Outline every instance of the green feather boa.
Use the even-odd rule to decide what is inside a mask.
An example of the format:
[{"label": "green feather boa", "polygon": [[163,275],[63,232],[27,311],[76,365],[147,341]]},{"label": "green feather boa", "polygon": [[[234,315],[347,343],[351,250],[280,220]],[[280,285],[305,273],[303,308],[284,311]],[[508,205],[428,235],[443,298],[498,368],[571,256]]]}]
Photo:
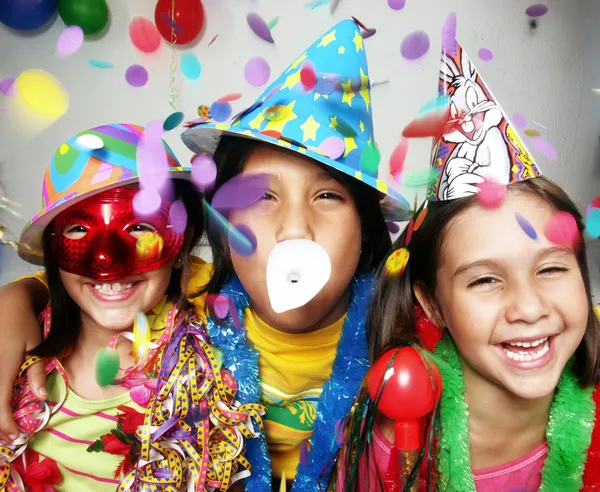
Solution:
[{"label": "green feather boa", "polygon": [[[592,396],[594,387],[581,389],[573,372],[573,359],[567,365],[560,378],[557,391],[551,407],[548,425],[546,431],[546,438],[549,450],[542,472],[542,482],[539,492],[575,492],[580,490],[583,484],[582,477],[594,423],[595,405]],[[438,364],[443,378],[443,391],[440,403],[440,436],[437,460],[438,478],[438,490],[459,490],[463,492],[476,492],[472,471],[469,441],[468,409],[464,398],[465,384],[462,369],[456,348],[451,338],[447,335],[439,342],[435,354],[445,362]]]}]

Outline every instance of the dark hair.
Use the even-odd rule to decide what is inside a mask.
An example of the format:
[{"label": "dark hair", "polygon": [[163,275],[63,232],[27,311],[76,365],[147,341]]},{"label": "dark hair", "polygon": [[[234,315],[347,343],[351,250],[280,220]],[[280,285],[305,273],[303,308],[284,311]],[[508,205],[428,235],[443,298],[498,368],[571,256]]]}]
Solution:
[{"label": "dark hair", "polygon": [[[388,252],[391,245],[390,237],[381,211],[379,192],[373,188],[324,164],[324,169],[350,190],[361,221],[362,235],[363,242],[361,255],[357,269],[357,273],[364,273],[377,267]],[[213,157],[217,164],[217,173],[214,191],[207,195],[207,201],[211,201],[215,191],[228,180],[241,173],[247,161],[254,149],[261,145],[268,145],[243,138],[227,136],[221,139]],[[217,294],[233,272],[233,268],[223,233],[207,227],[207,234],[213,257],[213,273],[209,282],[197,295],[204,292]],[[282,150],[286,152],[293,152],[286,149]]]},{"label": "dark hair", "polygon": [[[41,342],[39,346],[30,351],[31,355],[42,357],[57,356],[77,341],[81,329],[80,309],[67,292],[60,279],[58,262],[52,256],[51,241],[52,223],[44,231],[43,241],[44,261],[52,311],[50,332],[47,338]],[[184,243],[181,250],[183,263],[182,269],[173,269],[166,295],[170,298],[184,297],[181,293],[182,286],[187,284],[187,279],[189,252],[203,233],[203,211],[201,195],[196,191],[191,183],[179,179],[174,181],[175,197],[183,202],[188,216],[188,226],[185,233]]]},{"label": "dark hair", "polygon": [[[435,292],[435,282],[442,246],[448,225],[453,219],[477,202],[476,195],[447,202],[430,202],[427,217],[418,231],[414,233],[409,245],[410,259],[404,272],[400,278],[390,279],[385,275],[383,264],[378,271],[378,282],[367,321],[368,337],[371,361],[376,360],[383,352],[392,347],[406,344],[407,340],[417,339],[415,312],[416,301],[413,291],[413,285],[419,281],[430,293]],[[583,245],[577,249],[576,255],[588,298],[589,310],[587,328],[582,342],[575,352],[575,372],[582,387],[594,384],[599,361],[600,347],[600,324],[593,310],[590,280],[585,247]],[[583,219],[576,206],[564,191],[557,185],[544,176],[509,185],[510,191],[533,194],[552,206],[555,210],[567,212],[575,218],[581,235],[584,230]],[[398,239],[395,246],[402,247],[406,242],[406,231]]]}]

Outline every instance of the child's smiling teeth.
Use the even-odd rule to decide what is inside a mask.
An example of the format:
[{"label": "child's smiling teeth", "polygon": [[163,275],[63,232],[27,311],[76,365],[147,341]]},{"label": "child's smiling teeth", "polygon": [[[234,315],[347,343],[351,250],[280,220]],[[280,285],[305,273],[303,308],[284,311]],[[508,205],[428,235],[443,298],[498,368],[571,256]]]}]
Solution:
[{"label": "child's smiling teeth", "polygon": [[94,284],[94,289],[104,294],[109,295],[116,295],[122,292],[130,289],[133,287],[133,283],[111,283],[113,284],[106,283],[101,284]]},{"label": "child's smiling teeth", "polygon": [[549,342],[549,337],[545,337],[537,340],[529,341],[519,341],[503,343],[502,347],[506,355],[511,359],[516,361],[525,362],[535,361],[540,359],[548,352],[550,343]]}]

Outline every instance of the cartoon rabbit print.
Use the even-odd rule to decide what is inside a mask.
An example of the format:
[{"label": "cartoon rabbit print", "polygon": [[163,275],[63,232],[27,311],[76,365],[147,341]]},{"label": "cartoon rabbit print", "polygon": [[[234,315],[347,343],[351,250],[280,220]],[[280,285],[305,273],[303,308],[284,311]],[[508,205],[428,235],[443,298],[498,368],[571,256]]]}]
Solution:
[{"label": "cartoon rabbit print", "polygon": [[509,184],[511,163],[506,141],[499,127],[503,120],[503,113],[499,106],[488,98],[485,91],[477,81],[477,72],[466,54],[461,52],[462,72],[452,58],[445,57],[440,74],[442,79],[451,87],[450,108],[450,118],[451,128],[442,137],[444,141],[457,144],[448,158],[439,185],[438,196],[442,201],[477,193],[477,186],[486,178],[505,184]]}]

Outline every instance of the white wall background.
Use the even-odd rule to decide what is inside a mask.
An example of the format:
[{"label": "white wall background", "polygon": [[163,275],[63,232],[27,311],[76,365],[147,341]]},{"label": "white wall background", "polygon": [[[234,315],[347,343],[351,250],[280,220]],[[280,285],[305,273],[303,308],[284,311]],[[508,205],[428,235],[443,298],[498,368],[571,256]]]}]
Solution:
[{"label": "white wall background", "polygon": [[[543,172],[561,184],[583,209],[600,191],[600,94],[591,91],[600,87],[600,58],[596,53],[600,42],[600,0],[544,0],[550,9],[533,32],[524,11],[535,0],[407,0],[404,10],[392,11],[385,0],[340,0],[333,17],[327,5],[312,10],[305,7],[309,0],[203,0],[206,18],[205,27],[197,43],[191,47],[202,63],[202,76],[196,81],[186,80],[177,70],[176,83],[179,93],[177,107],[190,119],[195,117],[198,104],[209,104],[229,92],[242,92],[245,98],[235,103],[234,112],[248,106],[261,91],[246,84],[242,70],[248,58],[259,55],[269,60],[274,78],[314,40],[336,22],[352,15],[379,32],[365,43],[372,82],[389,79],[390,83],[374,88],[372,95],[377,138],[385,164],[404,127],[427,101],[435,97],[441,44],[440,35],[441,25],[450,11],[456,11],[458,22],[457,36],[509,116],[518,111],[526,115],[530,127],[539,129],[560,153],[557,161],[549,161],[528,145]],[[127,27],[132,16],[143,15],[153,20],[155,0],[108,0],[112,18],[107,33],[98,39],[86,40],[78,53],[63,59],[54,54],[57,39],[64,27],[60,18],[42,32],[25,36],[0,26],[0,78],[19,75],[24,70],[35,68],[47,70],[60,80],[70,95],[70,110],[60,119],[40,133],[32,135],[11,112],[0,112],[0,179],[10,198],[22,204],[23,221],[9,218],[8,222],[16,231],[39,209],[41,180],[48,160],[64,140],[84,129],[110,122],[130,122],[144,124],[172,113],[169,103],[169,66],[172,52],[166,41],[155,54],[141,54],[130,42]],[[411,62],[401,58],[399,48],[403,36],[416,29],[428,32],[433,45],[425,58]],[[251,33],[244,19],[249,11],[259,12],[267,21],[279,15],[279,22],[272,32],[277,44],[267,44]],[[0,285],[34,268],[23,263],[6,247],[0,247]],[[149,70],[149,82],[144,88],[130,88],[123,77],[128,66],[139,62]],[[430,140],[412,141],[406,165],[429,165]],[[600,285],[600,247],[597,240],[590,248],[596,285]],[[167,138],[181,160],[189,160],[190,156],[174,131]],[[108,72],[87,65],[87,59],[100,59],[115,64]],[[489,48],[495,55],[490,63],[477,59],[478,48]],[[0,108],[7,107],[8,100],[0,94]],[[209,47],[210,40],[218,33],[218,39]],[[177,58],[186,50],[179,48]],[[534,121],[547,128],[535,127]]]}]

